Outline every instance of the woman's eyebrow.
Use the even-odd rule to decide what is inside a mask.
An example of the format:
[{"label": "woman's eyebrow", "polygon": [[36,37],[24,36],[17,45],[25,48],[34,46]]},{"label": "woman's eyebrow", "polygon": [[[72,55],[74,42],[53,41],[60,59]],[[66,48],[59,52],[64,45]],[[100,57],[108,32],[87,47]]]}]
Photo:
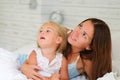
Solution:
[{"label": "woman's eyebrow", "polygon": [[[84,32],[88,37],[89,38],[90,38],[88,34],[85,30],[83,30]],[[83,25],[82,24],[78,24],[78,26],[83,27]]]},{"label": "woman's eyebrow", "polygon": [[78,26],[82,27],[81,23],[80,25],[79,23]]}]

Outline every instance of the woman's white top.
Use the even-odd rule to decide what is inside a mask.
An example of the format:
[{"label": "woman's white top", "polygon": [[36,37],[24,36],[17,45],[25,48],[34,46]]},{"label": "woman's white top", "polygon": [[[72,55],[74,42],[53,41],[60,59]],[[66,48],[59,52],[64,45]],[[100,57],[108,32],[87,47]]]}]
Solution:
[{"label": "woman's white top", "polygon": [[[34,49],[37,55],[36,54],[37,58],[36,56],[38,65],[39,66],[43,69],[40,71],[39,72],[40,74],[44,76],[49,77],[54,73],[59,73],[61,67],[62,61],[62,54],[60,53],[56,53],[56,57],[50,62],[48,58],[44,57],[41,52],[40,48],[35,48],[37,49]],[[48,54],[49,54],[49,53],[48,52]]]}]

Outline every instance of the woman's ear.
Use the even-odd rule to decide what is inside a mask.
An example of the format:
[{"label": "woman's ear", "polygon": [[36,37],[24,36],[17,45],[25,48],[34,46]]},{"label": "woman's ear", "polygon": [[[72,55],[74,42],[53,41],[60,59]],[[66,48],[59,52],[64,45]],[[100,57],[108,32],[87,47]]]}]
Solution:
[{"label": "woman's ear", "polygon": [[91,50],[91,49],[90,45],[86,47],[86,50]]},{"label": "woman's ear", "polygon": [[58,44],[62,42],[63,41],[62,37],[58,37],[56,40],[56,44],[57,42]]}]

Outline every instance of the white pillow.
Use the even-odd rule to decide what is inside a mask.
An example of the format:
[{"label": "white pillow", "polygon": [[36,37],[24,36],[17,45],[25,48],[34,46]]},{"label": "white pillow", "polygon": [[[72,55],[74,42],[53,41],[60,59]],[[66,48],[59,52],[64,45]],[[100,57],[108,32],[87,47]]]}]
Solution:
[{"label": "white pillow", "polygon": [[11,77],[12,79],[14,75],[15,76],[18,71],[17,62],[17,60],[18,56],[14,54],[13,53],[1,48],[0,49],[0,80],[12,80]]},{"label": "white pillow", "polygon": [[20,48],[19,48],[14,51],[13,52],[17,54],[29,54],[33,49],[37,47],[37,44],[35,43],[30,43],[32,44],[25,45]]},{"label": "white pillow", "polygon": [[111,72],[110,73],[106,73],[103,77],[100,77],[96,80],[116,80],[115,73]]},{"label": "white pillow", "polygon": [[37,47],[37,44],[36,43],[33,43],[25,45],[23,47],[19,48],[13,52],[16,54],[18,54],[19,58],[18,56],[18,64],[20,67],[22,63],[26,60],[28,56],[31,52],[33,49]]},{"label": "white pillow", "polygon": [[117,76],[120,76],[120,66],[119,68],[120,64],[120,32],[118,31],[113,31],[115,32],[111,32],[112,44],[112,66],[113,72],[117,73]]},{"label": "white pillow", "polygon": [[113,60],[112,63],[112,70],[115,74],[116,72],[117,77],[120,76],[120,69],[119,64],[120,66],[120,61],[116,60]]}]

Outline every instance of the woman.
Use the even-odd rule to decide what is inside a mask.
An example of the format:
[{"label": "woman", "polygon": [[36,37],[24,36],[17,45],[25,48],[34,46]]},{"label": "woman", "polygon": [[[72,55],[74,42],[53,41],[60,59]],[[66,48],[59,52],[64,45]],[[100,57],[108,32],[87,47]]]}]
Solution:
[{"label": "woman", "polygon": [[94,33],[92,41],[90,45],[90,50],[85,50],[81,52],[81,56],[84,64],[84,68],[86,73],[88,76],[90,80],[95,80],[100,77],[101,77],[107,73],[111,72],[112,70],[112,66],[111,51],[111,36],[110,31],[108,26],[104,21],[96,19],[88,19],[86,20],[81,23],[82,26],[82,23],[84,24],[84,22],[89,21],[91,21],[92,25],[93,23],[94,29]]},{"label": "woman", "polygon": [[[80,80],[81,76],[79,75],[84,72],[85,72],[89,79],[91,80],[95,80],[99,77],[100,77],[109,72],[111,72],[111,38],[109,29],[106,23],[103,21],[99,19],[94,18],[90,18],[88,19],[87,19],[82,22],[69,34],[68,39],[68,46],[66,50],[65,52],[64,50],[64,56],[67,58],[68,62],[68,68],[69,76],[71,80],[77,80],[78,77]],[[43,76],[37,74],[36,70],[40,70],[40,68],[34,65],[29,65],[26,63],[25,62],[21,68],[21,71],[29,78],[31,78],[37,80],[44,78],[43,77]]]}]

